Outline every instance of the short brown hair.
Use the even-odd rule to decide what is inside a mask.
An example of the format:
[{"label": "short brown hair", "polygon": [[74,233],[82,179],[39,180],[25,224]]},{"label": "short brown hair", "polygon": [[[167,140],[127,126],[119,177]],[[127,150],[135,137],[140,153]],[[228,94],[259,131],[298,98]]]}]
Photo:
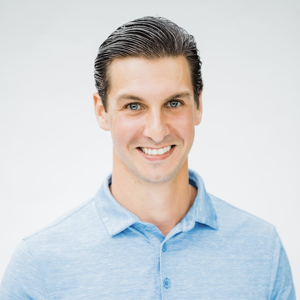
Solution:
[{"label": "short brown hair", "polygon": [[203,88],[203,84],[201,70],[202,65],[196,43],[194,37],[185,31],[185,30],[169,20],[161,17],[149,17],[140,18],[129,22],[116,29],[100,46],[95,61],[95,67],[94,71],[95,83],[98,92],[102,100],[105,110],[107,110],[107,96],[110,86],[108,75],[109,67],[114,58],[139,57],[153,59],[168,57],[175,57],[182,55],[186,57],[190,68],[191,76],[193,86],[194,98],[199,108],[199,95]]}]

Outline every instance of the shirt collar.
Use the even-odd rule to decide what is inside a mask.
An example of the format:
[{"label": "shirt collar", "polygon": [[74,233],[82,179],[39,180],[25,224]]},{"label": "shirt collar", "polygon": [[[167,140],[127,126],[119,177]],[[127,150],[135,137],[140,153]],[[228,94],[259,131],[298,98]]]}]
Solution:
[{"label": "shirt collar", "polygon": [[201,177],[193,170],[189,170],[189,183],[197,188],[197,194],[194,202],[192,206],[186,215],[181,222],[183,231],[187,231],[193,228],[196,222],[206,225],[214,229],[218,229],[217,215],[212,203],[209,195],[206,191],[204,183]]},{"label": "shirt collar", "polygon": [[[139,218],[129,211],[115,200],[110,191],[109,186],[111,182],[112,175],[110,174],[104,181],[101,187],[95,197],[96,206],[100,216],[109,234],[113,236],[121,232],[135,223],[143,223]],[[189,170],[189,181],[191,185],[195,186],[198,190],[194,203],[184,218],[180,221],[182,231],[188,231],[194,227],[196,222],[206,225],[214,229],[218,229],[217,216],[210,198],[206,190],[202,179],[195,171]]]}]

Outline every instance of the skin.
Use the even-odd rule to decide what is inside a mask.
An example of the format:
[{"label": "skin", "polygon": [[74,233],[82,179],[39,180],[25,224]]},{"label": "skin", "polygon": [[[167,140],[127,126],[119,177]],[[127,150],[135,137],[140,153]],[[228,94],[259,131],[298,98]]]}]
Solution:
[{"label": "skin", "polygon": [[[108,104],[106,112],[98,93],[94,93],[94,104],[96,117],[100,127],[111,132],[113,144],[113,163],[112,182],[110,189],[114,197],[118,202],[145,222],[154,224],[166,236],[176,224],[180,222],[192,205],[196,196],[197,190],[188,183],[188,154],[193,144],[195,127],[201,123],[202,109],[202,98],[200,94],[198,109],[194,99],[193,90],[189,68],[186,58],[182,56],[173,58],[150,59],[138,58],[125,58],[113,60],[110,70],[111,87],[107,94]],[[171,150],[165,154],[157,156],[145,154],[140,148],[157,149],[167,146],[172,146]]]}]

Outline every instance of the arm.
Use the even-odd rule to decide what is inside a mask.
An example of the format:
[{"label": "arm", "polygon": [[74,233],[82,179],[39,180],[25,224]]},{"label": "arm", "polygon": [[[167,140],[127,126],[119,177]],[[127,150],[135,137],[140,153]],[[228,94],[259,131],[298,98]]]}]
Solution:
[{"label": "arm", "polygon": [[38,300],[43,300],[50,299],[47,291],[43,276],[34,257],[31,253],[27,245],[26,246],[26,241],[22,241],[21,243],[14,253],[8,266],[5,272],[1,283],[0,290],[0,299],[3,300],[23,299]]},{"label": "arm", "polygon": [[292,275],[288,259],[285,251],[278,235],[275,230],[275,237],[273,253],[272,262],[270,270],[270,278],[268,294],[269,295],[268,300],[296,300],[295,290],[293,283]]}]

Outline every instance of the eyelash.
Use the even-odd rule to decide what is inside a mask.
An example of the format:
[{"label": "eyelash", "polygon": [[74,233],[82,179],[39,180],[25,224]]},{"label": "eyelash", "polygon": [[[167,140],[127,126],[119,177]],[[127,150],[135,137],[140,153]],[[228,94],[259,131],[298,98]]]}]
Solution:
[{"label": "eyelash", "polygon": [[182,105],[182,104],[183,103],[178,100],[170,100],[172,101],[168,101],[167,104],[170,104],[172,102],[176,102],[177,104],[177,106],[176,107],[170,106],[167,107],[173,108],[177,108]]},{"label": "eyelash", "polygon": [[126,104],[126,108],[127,108],[133,111],[135,110],[139,110],[137,109],[131,109],[130,106],[132,105],[136,105],[140,107],[142,106],[138,103],[134,102],[135,103],[131,103],[127,105]]},{"label": "eyelash", "polygon": [[[176,109],[174,108],[177,108],[182,105],[182,102],[178,100],[171,100],[167,102],[166,107],[172,108]],[[136,105],[140,107],[142,107],[139,103],[135,102],[129,104],[127,104],[125,108],[129,109],[133,111],[138,110],[138,108],[136,109],[131,109],[130,106],[132,105]],[[176,102],[177,104],[177,106],[173,107],[167,104],[170,104],[172,102]]]}]

